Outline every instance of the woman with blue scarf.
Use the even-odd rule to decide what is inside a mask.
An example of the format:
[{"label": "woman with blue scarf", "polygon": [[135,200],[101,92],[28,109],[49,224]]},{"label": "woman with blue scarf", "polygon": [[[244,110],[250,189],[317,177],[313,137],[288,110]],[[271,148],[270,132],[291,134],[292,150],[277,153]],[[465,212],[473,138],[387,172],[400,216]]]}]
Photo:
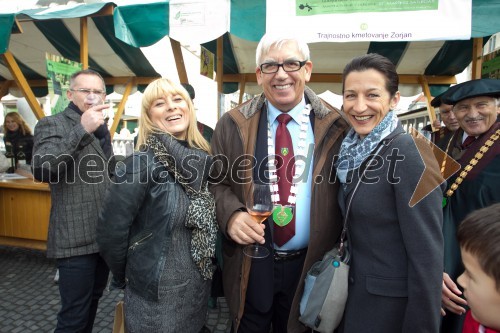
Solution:
[{"label": "woman with blue scarf", "polygon": [[343,109],[352,126],[341,147],[339,158],[336,163],[338,178],[342,184],[339,199],[347,225],[349,246],[351,250],[351,266],[349,276],[348,298],[339,332],[439,332],[443,262],[442,211],[441,206],[442,192],[439,186],[442,180],[437,163],[429,146],[405,133],[394,111],[400,98],[398,89],[399,79],[394,66],[389,59],[377,54],[368,54],[354,59],[345,67],[343,75]]}]

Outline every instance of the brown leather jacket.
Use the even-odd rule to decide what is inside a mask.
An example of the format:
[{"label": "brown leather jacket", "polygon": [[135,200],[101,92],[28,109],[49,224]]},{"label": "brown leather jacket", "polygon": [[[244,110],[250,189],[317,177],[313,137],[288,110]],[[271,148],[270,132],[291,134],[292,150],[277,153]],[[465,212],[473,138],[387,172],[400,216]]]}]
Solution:
[{"label": "brown leather jacket", "polygon": [[[211,191],[215,194],[217,217],[220,229],[226,236],[223,240],[223,279],[224,291],[229,307],[234,329],[237,330],[243,313],[251,261],[242,251],[243,247],[230,239],[226,232],[229,219],[234,212],[245,207],[245,195],[248,191],[249,182],[234,182],[228,166],[235,166],[235,160],[245,154],[254,155],[258,123],[265,98],[263,94],[226,113],[218,122],[211,142],[213,155],[225,155],[227,165],[215,164],[216,172],[220,175],[225,175],[222,181],[212,186]],[[335,178],[334,157],[339,152],[340,146],[349,126],[336,109],[324,102],[306,87],[305,95],[311,104],[314,115],[314,132],[315,144],[313,168],[313,181],[311,199],[310,237],[308,250],[298,286],[294,298],[288,325],[288,332],[302,332],[307,328],[299,322],[299,304],[303,289],[304,276],[313,263],[321,258],[325,252],[331,249],[340,235],[342,219],[337,200],[339,182],[329,182],[332,173]],[[252,169],[248,167],[241,176],[251,179]]]}]

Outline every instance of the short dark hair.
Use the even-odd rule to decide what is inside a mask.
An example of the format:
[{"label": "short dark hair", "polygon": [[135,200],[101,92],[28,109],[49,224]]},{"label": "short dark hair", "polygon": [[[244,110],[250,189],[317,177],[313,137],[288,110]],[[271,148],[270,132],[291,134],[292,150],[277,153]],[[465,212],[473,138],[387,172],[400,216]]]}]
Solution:
[{"label": "short dark hair", "polygon": [[386,84],[386,88],[389,92],[391,96],[394,96],[399,89],[399,77],[396,71],[395,65],[387,58],[383,56],[376,53],[370,53],[365,55],[357,57],[351,60],[345,67],[343,71],[342,86],[342,92],[344,92],[345,80],[348,74],[354,71],[360,72],[366,70],[373,69],[381,73],[385,78]]},{"label": "short dark hair", "polygon": [[83,75],[92,75],[96,76],[100,78],[103,84],[103,88],[105,91],[106,87],[105,82],[103,78],[98,72],[91,69],[84,69],[86,70],[81,70],[74,73],[70,76],[70,86],[72,89],[75,80],[78,76]]},{"label": "short dark hair", "polygon": [[476,256],[479,263],[483,271],[488,275],[494,279],[497,288],[500,292],[500,202],[475,211],[469,214],[458,227],[457,238],[461,248],[466,251]]}]

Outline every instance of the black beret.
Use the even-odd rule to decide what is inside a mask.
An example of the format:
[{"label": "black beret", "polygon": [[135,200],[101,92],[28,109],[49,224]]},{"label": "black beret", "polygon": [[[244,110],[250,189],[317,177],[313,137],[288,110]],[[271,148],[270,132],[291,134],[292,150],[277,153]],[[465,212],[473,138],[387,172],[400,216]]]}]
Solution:
[{"label": "black beret", "polygon": [[441,96],[442,103],[454,105],[460,101],[466,99],[474,97],[484,96],[500,97],[500,80],[494,79],[478,79],[464,82],[456,85],[452,87]]},{"label": "black beret", "polygon": [[181,83],[181,85],[185,88],[189,95],[192,100],[194,100],[195,96],[195,92],[193,87],[188,83]]},{"label": "black beret", "polygon": [[431,106],[435,108],[441,106],[442,102],[441,97],[447,92],[445,92],[435,97],[431,100]]}]

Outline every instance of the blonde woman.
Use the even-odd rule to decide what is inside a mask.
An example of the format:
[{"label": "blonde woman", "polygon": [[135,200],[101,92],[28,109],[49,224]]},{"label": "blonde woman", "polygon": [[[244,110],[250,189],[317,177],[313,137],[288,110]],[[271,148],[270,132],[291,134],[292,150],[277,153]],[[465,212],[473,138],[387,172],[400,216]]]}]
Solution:
[{"label": "blonde woman", "polygon": [[209,146],[197,129],[194,107],[187,92],[182,86],[167,79],[158,79],[146,87],[142,101],[138,143],[139,150],[125,160],[121,167],[117,168],[114,182],[107,192],[98,223],[98,242],[101,253],[113,272],[113,285],[125,289],[124,306],[127,332],[200,332],[204,326],[213,269],[211,259],[214,255],[217,229],[215,218],[215,205],[212,195],[207,191],[208,173],[212,160],[209,154]]},{"label": "blonde woman", "polygon": [[17,164],[19,158],[19,154],[22,150],[26,158],[26,163],[30,164],[32,159],[33,139],[32,131],[22,117],[18,112],[10,112],[5,115],[4,124],[3,123],[4,133],[4,142],[6,146],[11,144],[13,155],[14,153],[16,164]]}]

